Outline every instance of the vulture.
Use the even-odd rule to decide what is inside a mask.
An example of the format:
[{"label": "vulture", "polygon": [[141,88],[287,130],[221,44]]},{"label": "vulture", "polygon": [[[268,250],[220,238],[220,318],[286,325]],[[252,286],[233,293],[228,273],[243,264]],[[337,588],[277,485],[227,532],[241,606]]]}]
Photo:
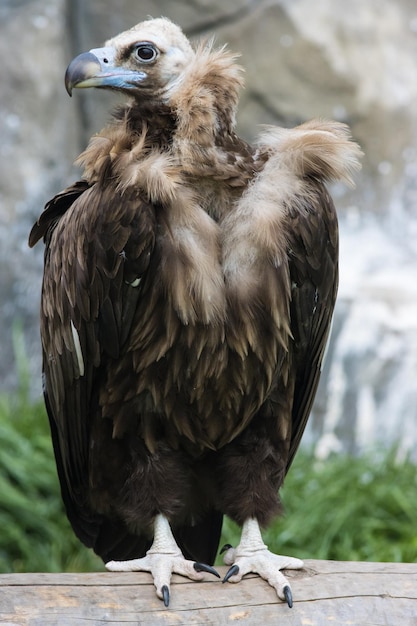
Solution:
[{"label": "vulture", "polygon": [[76,162],[83,170],[82,178],[50,200],[29,234],[30,247],[43,238],[45,249],[40,318],[43,359],[43,389],[65,510],[76,536],[101,557],[110,571],[150,571],[159,598],[168,606],[172,572],[198,581],[214,569],[224,514],[243,528],[238,546],[225,546],[223,559],[230,567],[223,581],[237,582],[250,571],[258,574],[274,587],[279,598],[292,605],[292,590],[281,569],[303,567],[302,560],[270,553],[260,533],[280,511],[279,491],[300,442],[317,388],[335,302],[338,280],[338,230],[336,212],[325,182],[341,180],[350,183],[361,153],[345,124],[317,119],[292,128],[266,127],[252,146],[235,133],[235,116],[243,79],[234,54],[207,41],[192,45],[179,27],[166,18],[148,19],[107,41],[104,46],[78,55],[68,66],[64,82],[70,96],[74,88],[111,89],[127,96],[106,127],[93,137]]}]

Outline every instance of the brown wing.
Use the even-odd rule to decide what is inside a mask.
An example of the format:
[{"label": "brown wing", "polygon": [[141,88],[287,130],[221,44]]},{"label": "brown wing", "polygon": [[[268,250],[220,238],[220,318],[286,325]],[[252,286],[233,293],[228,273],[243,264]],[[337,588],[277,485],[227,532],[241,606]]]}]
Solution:
[{"label": "brown wing", "polygon": [[319,381],[322,362],[329,333],[338,285],[338,227],[336,214],[333,203],[325,187],[320,183],[312,182],[310,202],[303,211],[290,212],[290,229],[292,233],[290,256],[290,273],[292,284],[291,319],[291,329],[294,341],[293,364],[295,375],[294,401],[292,413],[292,433],[287,468],[288,470],[296,452],[306,425],[316,392]]},{"label": "brown wing", "polygon": [[[120,196],[112,189],[82,181],[70,187],[50,201],[30,234],[29,243],[32,247],[43,235],[46,247],[41,310],[41,333],[43,352],[44,391],[63,497],[68,516],[76,533],[82,541],[103,555],[111,552],[113,542],[119,542],[117,553],[121,558],[135,548],[135,541],[122,532],[114,533],[107,522],[106,539],[103,534],[103,520],[89,512],[85,499],[88,474],[89,430],[92,416],[98,409],[98,390],[102,382],[106,359],[117,358],[128,336],[137,300],[140,296],[139,279],[146,270],[154,243],[154,215],[152,207],[135,196]],[[104,542],[107,546],[101,550],[96,542]]]}]

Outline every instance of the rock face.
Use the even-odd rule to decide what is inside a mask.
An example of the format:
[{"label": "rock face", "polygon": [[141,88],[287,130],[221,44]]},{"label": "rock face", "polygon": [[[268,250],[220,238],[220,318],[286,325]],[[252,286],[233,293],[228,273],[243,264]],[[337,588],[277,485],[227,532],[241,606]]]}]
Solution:
[{"label": "rock face", "polygon": [[388,444],[399,441],[403,449],[416,449],[417,437],[417,9],[413,0],[352,0],[348,6],[344,0],[270,0],[214,1],[122,0],[115,5],[108,0],[22,0],[3,0],[0,9],[0,47],[3,69],[0,97],[1,166],[0,175],[0,343],[0,386],[5,391],[17,385],[11,331],[14,322],[22,324],[34,394],[40,394],[40,348],[38,336],[38,312],[42,265],[42,249],[29,250],[26,243],[29,227],[49,198],[79,175],[70,165],[89,137],[103,126],[116,99],[111,93],[89,91],[75,94],[71,101],[63,88],[63,76],[69,60],[76,54],[102,44],[104,40],[149,16],[167,15],[194,37],[215,35],[219,44],[227,42],[231,49],[242,53],[241,62],[246,70],[246,86],[240,107],[239,132],[251,140],[261,123],[291,126],[314,116],[329,117],[348,122],[365,153],[364,166],[354,191],[336,187],[332,191],[339,210],[341,229],[341,283],[333,333],[317,402],[305,439],[315,444],[320,455],[339,449],[358,451],[370,444]]}]

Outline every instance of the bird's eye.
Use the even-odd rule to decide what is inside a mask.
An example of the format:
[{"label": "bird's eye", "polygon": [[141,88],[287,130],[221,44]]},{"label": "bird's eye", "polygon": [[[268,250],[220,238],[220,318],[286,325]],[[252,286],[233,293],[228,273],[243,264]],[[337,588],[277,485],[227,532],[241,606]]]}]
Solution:
[{"label": "bird's eye", "polygon": [[147,44],[139,44],[135,50],[135,54],[139,61],[147,63],[153,62],[157,56],[157,50],[153,45],[145,43]]}]

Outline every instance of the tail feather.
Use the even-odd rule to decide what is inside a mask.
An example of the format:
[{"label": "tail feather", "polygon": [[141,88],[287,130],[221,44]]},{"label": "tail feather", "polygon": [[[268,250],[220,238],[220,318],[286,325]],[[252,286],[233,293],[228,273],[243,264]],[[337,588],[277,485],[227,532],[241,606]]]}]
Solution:
[{"label": "tail feather", "polygon": [[196,524],[191,526],[184,526],[178,529],[173,529],[174,536],[185,558],[205,563],[212,566],[217,556],[222,527],[223,515],[219,511],[211,510]]}]

